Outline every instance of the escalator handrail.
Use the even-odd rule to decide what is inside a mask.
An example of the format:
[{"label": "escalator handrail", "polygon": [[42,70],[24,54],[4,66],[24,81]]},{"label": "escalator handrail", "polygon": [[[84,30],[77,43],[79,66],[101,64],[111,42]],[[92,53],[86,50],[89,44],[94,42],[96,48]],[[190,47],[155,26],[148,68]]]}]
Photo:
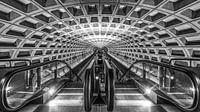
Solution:
[{"label": "escalator handrail", "polygon": [[13,75],[19,72],[28,70],[39,67],[53,63],[58,62],[64,63],[69,69],[70,71],[68,72],[71,72],[76,76],[78,80],[82,81],[82,79],[76,74],[75,73],[71,67],[70,68],[69,64],[64,61],[60,60],[54,60],[46,62],[35,64],[33,64],[29,66],[19,68],[11,71],[6,74],[13,74]]},{"label": "escalator handrail", "polygon": [[124,78],[126,75],[130,70],[133,66],[134,64],[138,63],[138,60],[136,60],[136,61],[132,63],[125,73],[119,78],[119,81],[123,80],[121,79]]},{"label": "escalator handrail", "polygon": [[[43,89],[48,86],[44,86],[46,87],[43,87],[39,90],[35,91],[33,95],[22,103],[21,105],[15,108],[12,107],[8,105],[7,101],[6,103],[7,99],[6,101],[5,91],[2,91],[1,96],[2,96],[1,99],[1,109],[6,112],[12,112],[10,111],[15,112],[18,110],[22,108],[28,103],[42,96],[46,91]],[[1,88],[4,90],[5,90],[5,87]],[[57,91],[60,89],[58,88],[56,89],[59,89],[55,91]],[[50,81],[54,80],[52,79],[50,80],[49,81]],[[48,83],[48,81],[46,82],[44,83]],[[8,83],[4,84],[7,85],[7,84]],[[67,79],[62,79],[65,80]],[[8,80],[10,80],[9,78]]]},{"label": "escalator handrail", "polygon": [[62,62],[65,64],[66,64],[66,65],[70,70],[77,78],[79,80],[82,82],[82,80],[74,71],[69,65],[67,62],[59,60],[56,60]]}]

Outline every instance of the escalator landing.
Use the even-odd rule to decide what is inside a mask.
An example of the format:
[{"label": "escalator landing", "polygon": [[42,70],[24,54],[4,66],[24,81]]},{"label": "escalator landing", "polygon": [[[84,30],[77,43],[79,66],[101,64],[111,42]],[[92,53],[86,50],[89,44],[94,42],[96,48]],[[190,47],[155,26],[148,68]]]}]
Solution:
[{"label": "escalator landing", "polygon": [[[157,105],[146,99],[138,89],[133,87],[133,88],[127,87],[129,88],[121,88],[121,86],[118,86],[115,90],[115,107],[113,112],[182,112],[180,111],[175,109],[171,109],[172,108],[167,105],[168,106],[158,105]],[[43,104],[38,106],[33,110],[28,112],[85,112],[83,104],[83,89],[81,88],[72,88],[64,87],[53,100],[49,101],[47,104]],[[107,106],[105,105],[93,105],[91,112],[107,112]],[[171,108],[170,109],[166,109],[169,108]]]}]

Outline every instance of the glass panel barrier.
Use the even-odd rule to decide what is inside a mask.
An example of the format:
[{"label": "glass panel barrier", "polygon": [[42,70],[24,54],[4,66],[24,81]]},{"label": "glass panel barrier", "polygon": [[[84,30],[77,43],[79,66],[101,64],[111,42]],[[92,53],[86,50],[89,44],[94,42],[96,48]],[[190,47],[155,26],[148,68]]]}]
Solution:
[{"label": "glass panel barrier", "polygon": [[56,66],[54,62],[53,64],[50,64],[43,66],[43,68],[41,76],[41,84],[43,84],[49,80],[54,78],[56,70]]},{"label": "glass panel barrier", "polygon": [[[65,75],[69,72],[69,68],[66,65],[66,64],[59,62],[54,62],[43,66],[31,69],[24,71],[19,72],[13,75],[8,82],[8,83],[6,87],[6,98],[8,106],[12,108],[17,108],[22,105],[22,104],[36,93],[41,90],[41,86],[42,88],[44,84],[52,79],[56,78],[60,78]],[[70,76],[66,76],[67,79]]]},{"label": "glass panel barrier", "polygon": [[142,63],[138,63],[134,65],[133,69],[136,75],[140,77],[141,78],[143,78],[143,64]]},{"label": "glass panel barrier", "polygon": [[25,101],[32,96],[33,96],[34,92],[36,91],[38,86],[36,82],[37,80],[37,75],[38,75],[36,71],[37,71],[37,67],[36,69],[32,69],[31,75],[30,72],[31,71],[26,71],[20,72],[14,75],[10,80],[6,88],[6,92],[7,102],[10,107],[15,108],[19,106]]},{"label": "glass panel barrier", "polygon": [[158,70],[158,66],[157,65],[149,64],[144,64],[144,70],[146,74],[146,79],[148,79],[154,82],[155,83],[159,84],[158,73],[159,73]]},{"label": "glass panel barrier", "polygon": [[182,106],[185,107],[191,107],[194,101],[194,97],[195,91],[194,85],[190,77],[186,74],[182,72],[175,70],[161,67],[161,74],[160,85],[159,85],[161,90],[165,92],[167,95],[173,99]]},{"label": "glass panel barrier", "polygon": [[58,71],[57,69],[58,74],[57,72],[57,78],[59,78],[65,75],[70,71],[68,67],[64,64],[62,63],[58,63],[58,68],[57,66]]},{"label": "glass panel barrier", "polygon": [[172,68],[168,68],[153,64],[149,63],[136,63],[132,68],[131,70],[138,76],[141,78],[144,76],[146,81],[150,80],[149,81],[154,83],[155,84],[151,86],[154,87],[156,87],[165,94],[172,99],[178,104],[182,107],[187,108],[191,107],[193,104],[195,97],[195,89],[194,84],[190,77],[186,73],[176,70],[175,70]]}]

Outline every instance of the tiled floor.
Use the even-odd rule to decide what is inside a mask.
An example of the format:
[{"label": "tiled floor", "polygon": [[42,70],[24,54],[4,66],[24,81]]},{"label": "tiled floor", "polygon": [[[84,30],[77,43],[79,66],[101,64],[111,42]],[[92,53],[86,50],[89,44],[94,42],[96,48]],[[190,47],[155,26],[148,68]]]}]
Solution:
[{"label": "tiled floor", "polygon": [[[116,86],[115,93],[115,107],[113,112],[181,112],[175,108],[171,109],[171,107],[167,105],[156,105],[147,99],[140,93],[138,89],[133,86],[129,86],[126,88],[125,88],[121,86]],[[27,112],[86,112],[84,111],[83,100],[83,90],[81,87],[81,86],[73,88],[70,88],[67,86],[63,88],[54,99],[50,101],[46,104],[40,105],[34,108],[32,107],[34,110]],[[92,107],[92,111],[90,112],[107,112],[107,106],[105,105],[93,105]],[[26,111],[22,111],[20,112],[24,112]],[[165,111],[168,110],[170,111]]]}]

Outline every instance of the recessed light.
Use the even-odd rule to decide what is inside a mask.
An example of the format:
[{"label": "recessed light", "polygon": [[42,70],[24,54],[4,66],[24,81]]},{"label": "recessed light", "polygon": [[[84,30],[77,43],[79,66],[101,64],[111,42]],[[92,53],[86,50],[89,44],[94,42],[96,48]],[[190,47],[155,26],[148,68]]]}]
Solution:
[{"label": "recessed light", "polygon": [[59,8],[60,12],[66,12],[66,10],[61,8],[60,10]]},{"label": "recessed light", "polygon": [[95,4],[90,4],[92,5],[88,5],[91,7],[95,7]]},{"label": "recessed light", "polygon": [[80,9],[80,6],[76,5],[78,6],[75,6],[76,9]]},{"label": "recessed light", "polygon": [[105,4],[104,7],[110,7],[110,5],[109,4]]},{"label": "recessed light", "polygon": [[125,5],[120,5],[119,8],[121,9],[125,7]]}]

